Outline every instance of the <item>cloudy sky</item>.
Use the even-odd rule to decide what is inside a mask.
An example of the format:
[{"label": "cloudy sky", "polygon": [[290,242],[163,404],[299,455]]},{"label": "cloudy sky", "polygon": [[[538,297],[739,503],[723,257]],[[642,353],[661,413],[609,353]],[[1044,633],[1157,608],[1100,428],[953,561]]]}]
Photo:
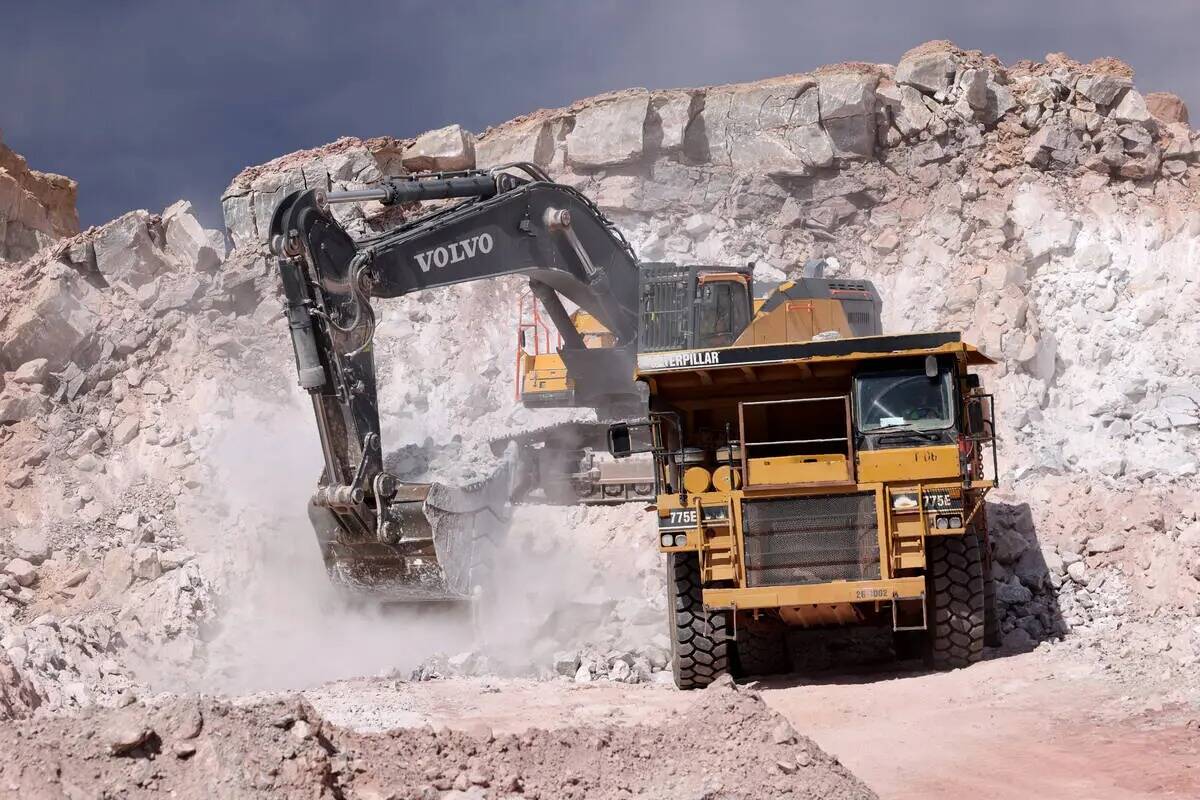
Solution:
[{"label": "cloudy sky", "polygon": [[69,175],[79,181],[82,224],[102,222],[132,208],[159,210],[180,197],[192,199],[209,225],[219,222],[218,194],[242,167],[346,135],[410,135],[455,121],[477,131],[538,107],[555,107],[598,92],[632,86],[664,88],[751,80],[846,60],[894,63],[907,48],[931,38],[949,38],[961,46],[996,54],[1007,63],[1060,50],[1081,61],[1112,54],[1132,64],[1142,91],[1172,90],[1200,111],[1200,56],[1193,40],[1200,27],[1200,3],[1177,0],[1154,2],[1004,0],[986,3],[915,0],[900,2],[744,2],[627,0],[344,2],[97,2],[19,3],[8,0],[0,29],[0,137],[36,168]]}]

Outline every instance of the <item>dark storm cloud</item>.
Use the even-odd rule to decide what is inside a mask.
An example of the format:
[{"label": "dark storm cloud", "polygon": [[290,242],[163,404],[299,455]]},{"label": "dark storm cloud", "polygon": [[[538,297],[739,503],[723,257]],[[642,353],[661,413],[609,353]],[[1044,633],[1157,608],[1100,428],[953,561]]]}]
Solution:
[{"label": "dark storm cloud", "polygon": [[1007,63],[1063,50],[1081,61],[1112,54],[1133,64],[1142,91],[1170,89],[1196,107],[1200,103],[1194,35],[1200,16],[1196,3],[1060,2],[745,2],[442,2],[8,3],[0,33],[0,125],[4,140],[38,167],[78,179],[83,223],[99,223],[135,206],[159,209],[183,195],[196,202],[209,225],[219,221],[216,197],[239,168],[346,135],[409,135],[454,121],[476,130],[525,112],[623,86],[672,87],[750,80],[845,60],[891,62],[916,43],[938,37],[998,55]]}]

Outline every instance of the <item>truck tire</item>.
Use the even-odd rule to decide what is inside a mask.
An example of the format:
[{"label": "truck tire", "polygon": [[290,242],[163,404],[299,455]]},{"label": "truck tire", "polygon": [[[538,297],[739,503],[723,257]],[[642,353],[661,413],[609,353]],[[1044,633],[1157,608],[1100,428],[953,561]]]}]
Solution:
[{"label": "truck tire", "polygon": [[671,659],[674,683],[681,690],[703,688],[728,671],[728,649],[729,615],[723,611],[706,612],[703,605],[698,553],[672,553],[667,555],[668,583],[668,607],[671,641]]},{"label": "truck tire", "polygon": [[739,678],[754,675],[764,676],[775,675],[790,672],[792,667],[786,635],[784,631],[766,631],[738,630],[734,651],[734,672]]},{"label": "truck tire", "polygon": [[961,536],[939,536],[928,539],[928,563],[927,590],[929,623],[927,660],[930,667],[940,670],[960,668],[979,661],[983,653],[985,621],[985,586],[983,570],[984,559],[978,535],[972,530]]}]

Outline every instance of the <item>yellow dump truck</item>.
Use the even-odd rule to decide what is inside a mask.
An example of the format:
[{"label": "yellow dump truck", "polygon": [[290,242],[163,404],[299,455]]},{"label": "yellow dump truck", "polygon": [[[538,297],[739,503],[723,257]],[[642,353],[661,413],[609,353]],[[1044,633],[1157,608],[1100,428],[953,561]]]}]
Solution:
[{"label": "yellow dump truck", "polygon": [[611,425],[608,446],[615,457],[650,451],[654,458],[656,536],[667,561],[672,660],[676,684],[683,689],[705,686],[722,673],[765,674],[789,669],[788,629],[868,624],[891,626],[902,649],[918,643],[932,668],[963,667],[981,658],[986,637],[995,636],[984,496],[996,483],[993,401],[971,369],[994,363],[954,332],[856,336],[845,293],[862,290],[867,281],[845,290],[828,281],[822,291],[799,291],[785,283],[729,347],[696,349],[644,348],[638,353],[638,375],[650,392],[650,413],[647,423]]}]

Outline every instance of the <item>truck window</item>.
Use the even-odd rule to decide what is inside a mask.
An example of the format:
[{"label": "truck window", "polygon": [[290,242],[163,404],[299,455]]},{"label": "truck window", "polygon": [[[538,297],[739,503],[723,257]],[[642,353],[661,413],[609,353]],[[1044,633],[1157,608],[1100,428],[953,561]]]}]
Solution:
[{"label": "truck window", "polygon": [[921,369],[905,369],[893,371],[862,374],[856,377],[854,385],[855,414],[859,432],[868,433],[889,429],[907,429],[925,431],[950,428],[954,423],[952,374],[943,368],[935,378],[929,378]]}]

